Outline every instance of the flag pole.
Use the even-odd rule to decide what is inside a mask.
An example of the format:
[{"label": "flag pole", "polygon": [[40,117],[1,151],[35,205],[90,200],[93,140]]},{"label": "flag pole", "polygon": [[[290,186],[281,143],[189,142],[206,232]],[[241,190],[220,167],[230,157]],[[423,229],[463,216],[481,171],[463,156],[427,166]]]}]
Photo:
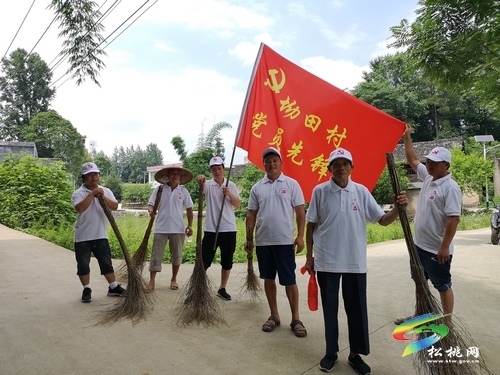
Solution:
[{"label": "flag pole", "polygon": [[[236,146],[241,130],[244,117],[246,110],[248,106],[248,102],[250,95],[251,88],[252,88],[258,66],[260,62],[265,44],[261,42],[257,56],[254,65],[247,90],[246,94],[245,99],[241,113],[237,131],[234,143],[227,177],[225,186],[227,189],[229,182],[232,168],[235,154]],[[214,246],[213,250],[215,251],[217,244],[218,234],[223,211],[224,206],[225,202],[224,196],[223,198],[221,206],[216,227]]]}]

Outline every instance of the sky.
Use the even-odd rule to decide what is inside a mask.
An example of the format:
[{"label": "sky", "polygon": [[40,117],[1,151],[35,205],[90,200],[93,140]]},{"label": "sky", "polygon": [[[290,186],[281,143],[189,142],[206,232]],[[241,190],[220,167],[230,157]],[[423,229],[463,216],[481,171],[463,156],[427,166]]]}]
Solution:
[{"label": "sky", "polygon": [[[245,0],[185,0],[179,1],[155,0],[95,0],[103,12],[113,6],[112,10],[104,20],[104,38],[111,34],[105,45],[107,56],[101,57],[106,66],[98,77],[101,87],[88,80],[79,86],[65,75],[68,66],[65,62],[53,70],[53,81],[57,90],[50,107],[67,120],[86,138],[87,149],[91,143],[110,157],[116,147],[144,147],[154,142],[162,152],[165,164],[180,160],[170,142],[177,135],[184,139],[188,153],[194,151],[200,133],[209,131],[213,124],[223,121],[232,125],[232,129],[222,131],[226,152],[226,164],[234,156],[234,165],[243,163],[246,152],[234,146],[242,108],[260,42],[264,43],[289,60],[341,89],[351,89],[362,80],[362,71],[368,71],[370,60],[396,51],[387,49],[391,37],[390,27],[399,24],[402,19],[414,20],[418,0],[299,0],[295,1],[269,0],[265,1]],[[55,16],[48,8],[50,0],[0,0],[1,7],[0,20],[0,57],[18,48],[36,52],[50,67],[60,51],[63,40],[58,35],[57,22],[53,24],[36,44]],[[12,46],[8,48],[30,7],[32,7]],[[130,20],[114,32],[130,16]]]}]

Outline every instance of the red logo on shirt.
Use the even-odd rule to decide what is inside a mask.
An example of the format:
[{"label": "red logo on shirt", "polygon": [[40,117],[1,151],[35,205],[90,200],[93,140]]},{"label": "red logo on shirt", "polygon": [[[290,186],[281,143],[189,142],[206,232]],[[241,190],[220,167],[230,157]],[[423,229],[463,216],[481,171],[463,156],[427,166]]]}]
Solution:
[{"label": "red logo on shirt", "polygon": [[358,211],[359,210],[359,206],[355,203],[352,203],[351,205],[351,209],[354,211]]},{"label": "red logo on shirt", "polygon": [[437,193],[435,190],[429,197],[430,200],[434,200],[436,197]]},{"label": "red logo on shirt", "polygon": [[287,190],[285,189],[281,189],[280,192],[282,194],[287,194]]}]

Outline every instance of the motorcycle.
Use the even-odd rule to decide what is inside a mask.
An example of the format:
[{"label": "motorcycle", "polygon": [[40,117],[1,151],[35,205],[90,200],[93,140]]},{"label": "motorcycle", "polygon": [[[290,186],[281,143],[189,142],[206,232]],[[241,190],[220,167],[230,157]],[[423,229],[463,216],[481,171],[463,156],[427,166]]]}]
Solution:
[{"label": "motorcycle", "polygon": [[496,246],[499,242],[500,238],[500,205],[495,205],[494,208],[491,219],[491,243]]}]

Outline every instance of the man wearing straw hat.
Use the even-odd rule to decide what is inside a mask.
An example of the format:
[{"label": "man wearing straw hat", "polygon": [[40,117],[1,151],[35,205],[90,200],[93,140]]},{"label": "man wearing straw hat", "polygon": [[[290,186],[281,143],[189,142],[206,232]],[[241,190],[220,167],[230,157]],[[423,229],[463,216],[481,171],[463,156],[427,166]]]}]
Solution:
[{"label": "man wearing straw hat", "polygon": [[[255,242],[260,276],[264,281],[264,288],[270,311],[270,316],[262,327],[263,332],[271,332],[281,325],[281,321],[277,303],[277,289],[275,279],[278,274],[280,284],[284,286],[291,310],[292,315],[290,328],[297,337],[305,337],[308,333],[299,316],[299,293],[297,288],[295,271],[296,267],[294,247],[298,254],[304,249],[304,233],[305,219],[304,198],[299,182],[281,173],[282,163],[280,151],[275,148],[271,147],[262,152],[266,176],[252,187],[250,194],[246,222],[247,230],[245,248],[248,253],[253,252],[255,228]],[[294,228],[293,223],[295,213],[297,228],[297,235],[294,240]]]},{"label": "man wearing straw hat", "polygon": [[[418,199],[417,209],[414,221],[414,242],[421,262],[424,269],[426,278],[430,279],[435,289],[439,292],[446,325],[451,326],[451,316],[453,312],[454,300],[451,277],[451,263],[454,249],[453,241],[460,219],[462,203],[462,193],[457,183],[452,179],[452,175],[448,171],[451,161],[451,153],[443,147],[435,147],[427,156],[427,161],[425,165],[421,164],[413,146],[411,139],[412,128],[407,123],[404,140],[406,159],[423,183]],[[399,325],[416,315],[395,320],[395,324]]]},{"label": "man wearing straw hat", "polygon": [[81,167],[82,186],[72,194],[72,203],[77,213],[77,217],[74,231],[75,255],[77,263],[77,273],[83,286],[81,301],[87,303],[92,301],[92,290],[90,286],[90,261],[92,252],[98,261],[101,273],[109,283],[107,296],[121,296],[125,291],[116,281],[111,258],[111,251],[107,237],[108,220],[102,208],[96,198],[102,196],[111,210],[117,210],[118,204],[111,190],[99,185],[100,179],[100,171],[95,163],[89,162]]},{"label": "man wearing straw hat", "polygon": [[[338,302],[339,288],[341,283],[345,310],[348,318],[348,332],[350,352],[347,360],[359,375],[370,374],[371,370],[359,354],[368,355],[370,351],[369,344],[367,302],[366,297],[367,267],[367,253],[366,222],[378,223],[384,226],[388,225],[398,218],[398,211],[396,204],[390,212],[385,213],[365,186],[354,182],[349,178],[354,167],[351,153],[347,149],[339,148],[330,153],[328,168],[332,175],[329,181],[317,185],[313,190],[311,201],[306,216],[306,269],[310,272],[316,271],[322,301],[325,329],[326,353],[319,365],[321,371],[330,372],[337,361],[339,349]],[[408,202],[405,191],[401,193],[394,202],[406,206]]]},{"label": "man wearing straw hat", "polygon": [[236,246],[236,235],[237,233],[234,209],[239,208],[241,201],[237,187],[232,181],[227,181],[224,177],[225,170],[223,159],[217,156],[211,158],[209,164],[211,174],[213,178],[208,181],[204,175],[198,176],[197,181],[198,185],[203,188],[206,202],[206,219],[204,227],[204,234],[202,242],[202,256],[205,270],[209,268],[213,261],[217,247],[220,247],[221,279],[220,286],[217,293],[219,297],[227,301],[231,300],[231,296],[227,293],[226,288],[232,267],[233,263],[233,257]]},{"label": "man wearing straw hat", "polygon": [[[166,167],[159,171],[155,175],[155,180],[160,183],[164,184],[162,193],[157,213],[153,211],[154,203],[160,186],[156,187],[149,199],[148,204],[148,209],[150,217],[157,216],[155,224],[152,253],[149,267],[150,275],[150,279],[147,290],[152,291],[155,287],[155,282],[156,274],[162,270],[162,264],[165,248],[168,242],[171,255],[172,273],[170,284],[171,290],[178,290],[179,286],[176,279],[182,260],[182,249],[186,235],[190,237],[193,233],[192,229],[193,213],[193,202],[187,189],[182,186],[192,180],[193,175],[189,170],[179,167]],[[183,215],[185,209],[188,224],[186,228],[185,226]]]}]

